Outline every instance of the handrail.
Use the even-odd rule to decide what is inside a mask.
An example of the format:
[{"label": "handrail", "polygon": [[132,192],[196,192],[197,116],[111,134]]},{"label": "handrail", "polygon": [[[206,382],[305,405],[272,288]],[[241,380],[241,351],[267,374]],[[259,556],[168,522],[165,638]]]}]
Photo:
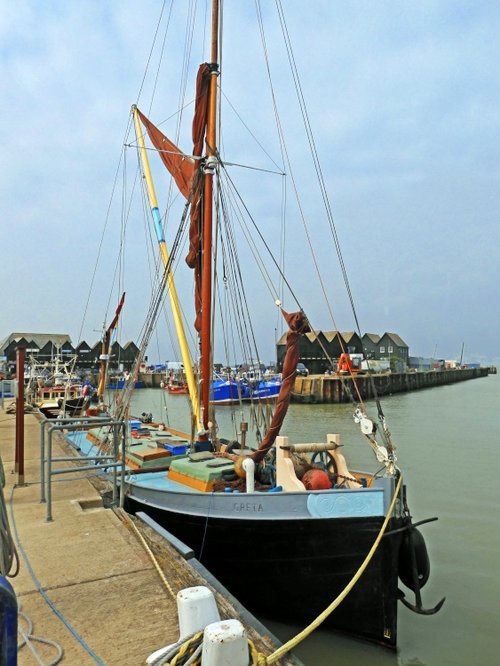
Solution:
[{"label": "handrail", "polygon": [[[121,469],[121,477],[119,499],[119,505],[123,508],[124,498],[123,492],[125,473],[125,445],[127,424],[122,420],[103,419],[98,417],[73,418],[53,419],[43,419],[41,425],[41,502],[47,502],[47,522],[52,522],[52,476],[68,473],[111,468],[113,472],[113,502],[116,503],[118,495],[117,469]],[[65,467],[61,469],[53,469],[52,463],[73,461],[81,463],[85,459],[79,456],[63,456],[53,457],[52,452],[53,432],[81,430],[82,427],[90,423],[97,423],[101,426],[108,426],[113,428],[113,453],[94,456],[87,456],[86,459],[94,461],[92,465],[80,465],[73,467]],[[121,446],[121,453],[119,457],[118,435],[117,430],[122,429]],[[48,437],[47,456],[45,450],[45,429],[48,423]]]}]

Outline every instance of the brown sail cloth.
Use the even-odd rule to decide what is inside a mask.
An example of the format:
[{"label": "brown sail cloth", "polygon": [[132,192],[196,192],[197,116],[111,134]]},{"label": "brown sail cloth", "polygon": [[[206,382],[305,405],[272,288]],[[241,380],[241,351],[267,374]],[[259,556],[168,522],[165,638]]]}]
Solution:
[{"label": "brown sail cloth", "polygon": [[186,199],[190,198],[194,176],[196,168],[195,160],[185,154],[171,141],[138,109],[137,110],[140,119],[147,131],[151,141],[157,150],[164,164],[174,179],[180,191]]},{"label": "brown sail cloth", "polygon": [[[202,172],[199,168],[194,181],[191,202],[191,217],[189,233],[189,250],[186,259],[187,265],[195,271],[195,328],[199,333],[201,329],[201,250],[202,204],[203,182]],[[206,62],[199,66],[196,83],[196,93],[195,110],[192,127],[193,153],[194,157],[201,157],[207,126],[209,90],[211,68]]]},{"label": "brown sail cloth", "polygon": [[[125,301],[125,293],[124,291],[119,302],[113,319],[106,331],[101,344],[101,357],[109,355],[110,351],[109,347],[110,347],[111,334],[118,324],[119,317]],[[99,380],[97,391],[97,395],[104,396],[105,391],[106,375],[107,361],[105,358],[101,358]]]},{"label": "brown sail cloth", "polygon": [[275,439],[279,433],[287,412],[295,379],[297,363],[300,357],[299,348],[299,336],[310,331],[308,321],[303,312],[287,313],[283,310],[281,310],[284,317],[289,327],[289,331],[287,335],[287,347],[283,364],[282,374],[283,380],[277,400],[276,408],[269,428],[257,451],[251,456],[255,463],[259,463],[274,444]]},{"label": "brown sail cloth", "polygon": [[[190,268],[195,269],[195,310],[196,314],[195,327],[199,333],[201,324],[201,227],[202,223],[201,208],[203,182],[202,171],[199,167],[200,160],[196,160],[186,155],[171,141],[141,112],[137,109],[140,119],[147,131],[152,143],[158,151],[163,163],[174,179],[182,195],[191,202],[191,217],[189,233],[189,248],[186,262]],[[210,82],[211,69],[209,64],[204,63],[199,67],[196,83],[195,111],[192,126],[193,153],[194,157],[201,157],[206,132],[208,109],[208,94]]]}]

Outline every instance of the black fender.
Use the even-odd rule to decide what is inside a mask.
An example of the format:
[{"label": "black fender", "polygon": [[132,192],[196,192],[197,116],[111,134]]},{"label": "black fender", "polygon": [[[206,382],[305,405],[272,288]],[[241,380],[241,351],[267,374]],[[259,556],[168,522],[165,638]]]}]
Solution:
[{"label": "black fender", "polygon": [[[404,533],[399,552],[398,572],[400,580],[403,584],[414,592],[418,589],[422,589],[429,579],[430,573],[430,562],[424,538],[420,531],[416,527],[411,527]],[[416,585],[413,568],[413,560],[415,563],[418,582]],[[413,550],[414,557],[411,555]]]}]

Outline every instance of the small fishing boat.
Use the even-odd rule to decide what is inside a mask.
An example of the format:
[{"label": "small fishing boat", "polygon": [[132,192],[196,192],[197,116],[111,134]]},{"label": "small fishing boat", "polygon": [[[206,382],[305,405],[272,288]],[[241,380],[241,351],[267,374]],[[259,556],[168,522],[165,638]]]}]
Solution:
[{"label": "small fishing boat", "polygon": [[187,384],[184,382],[171,382],[173,383],[168,383],[165,387],[168,393],[173,394],[188,394]]},{"label": "small fishing boat", "polygon": [[78,415],[84,407],[90,398],[90,393],[75,373],[76,356],[70,356],[63,359],[61,355],[56,354],[49,360],[43,361],[36,358],[32,355],[30,359],[28,376],[26,378],[25,399],[27,403],[38,409],[41,413],[50,418],[62,415]]},{"label": "small fishing boat", "polygon": [[282,382],[281,376],[266,379],[262,378],[234,378],[231,376],[226,378],[222,377],[216,377],[211,381],[210,403],[218,406],[242,404],[243,403],[252,403],[262,401],[275,401],[278,396]]},{"label": "small fishing boat", "polygon": [[175,373],[171,371],[164,381],[161,382],[160,386],[164,389],[170,394],[188,394],[188,388],[187,383],[181,372]]},{"label": "small fishing boat", "polygon": [[[112,375],[110,376],[106,385],[106,389],[111,390],[121,390],[125,388],[127,384],[128,378],[128,374],[120,374],[118,375]],[[141,380],[135,380],[134,385],[134,389],[145,388],[145,383]]]},{"label": "small fishing boat", "polygon": [[211,383],[211,404],[216,404],[220,406],[225,405],[240,404],[243,400],[247,400],[250,394],[248,386],[244,383],[242,381],[231,378],[214,378]]}]

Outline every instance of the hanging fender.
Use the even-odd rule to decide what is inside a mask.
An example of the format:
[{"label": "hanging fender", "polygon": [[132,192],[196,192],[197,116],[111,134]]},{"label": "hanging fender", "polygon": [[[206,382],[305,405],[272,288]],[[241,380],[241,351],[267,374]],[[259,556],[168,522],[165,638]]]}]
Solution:
[{"label": "hanging fender", "polygon": [[417,586],[414,579],[413,560],[415,563],[418,588],[422,589],[428,580],[430,573],[430,562],[424,538],[420,531],[417,528],[413,527],[404,533],[399,552],[398,572],[399,578],[403,584],[414,592]]},{"label": "hanging fender", "polygon": [[431,615],[437,613],[444,603],[445,597],[438,602],[435,607],[429,609],[423,608],[421,597],[421,589],[426,583],[430,574],[430,563],[424,538],[416,526],[438,519],[434,518],[421,521],[413,525],[410,516],[405,526],[387,533],[386,536],[400,532],[404,533],[399,553],[398,574],[402,583],[415,593],[415,604],[408,601],[403,592],[399,589],[399,597],[403,604],[411,610],[421,615]]}]

